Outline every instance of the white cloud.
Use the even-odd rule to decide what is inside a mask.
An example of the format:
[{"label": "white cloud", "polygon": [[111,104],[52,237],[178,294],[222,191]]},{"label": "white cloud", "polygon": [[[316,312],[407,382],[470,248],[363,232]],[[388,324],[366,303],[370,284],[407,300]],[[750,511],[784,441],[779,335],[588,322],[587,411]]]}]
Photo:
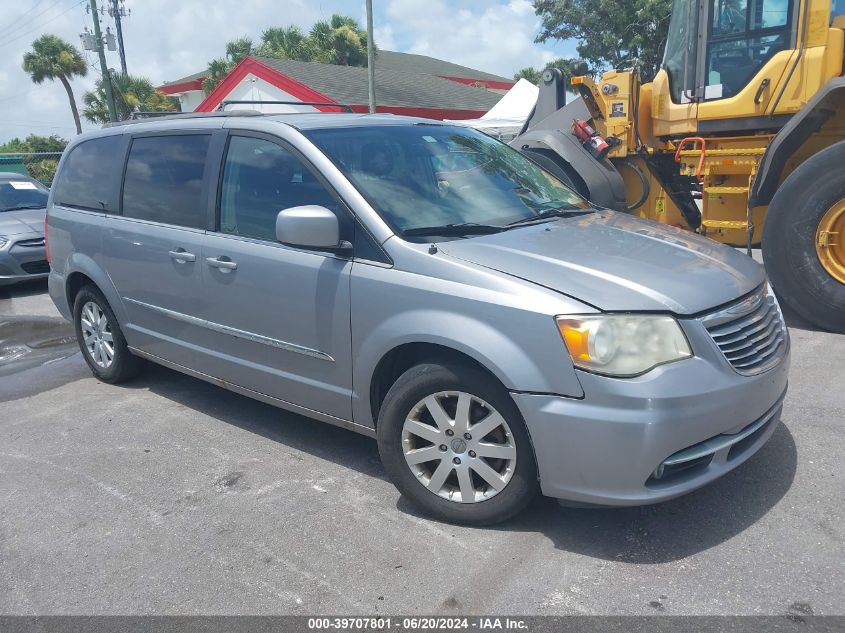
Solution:
[{"label": "white cloud", "polygon": [[493,2],[430,0],[388,0],[386,14],[397,40],[408,39],[407,51],[440,58],[508,77],[523,67],[532,66],[539,67],[561,54],[550,47],[533,43],[540,23],[529,0],[511,0],[507,3]]}]

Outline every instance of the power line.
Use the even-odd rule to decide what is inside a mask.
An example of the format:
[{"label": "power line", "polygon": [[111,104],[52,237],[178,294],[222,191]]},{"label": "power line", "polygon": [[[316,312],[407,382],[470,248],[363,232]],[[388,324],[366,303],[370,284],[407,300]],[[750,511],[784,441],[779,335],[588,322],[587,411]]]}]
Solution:
[{"label": "power line", "polygon": [[[62,3],[63,0],[58,0],[39,13],[33,16],[27,21],[19,21],[15,23],[10,27],[0,31],[0,36],[6,37],[21,29],[31,25],[35,20],[37,18],[53,9],[58,5]],[[37,6],[26,13],[30,13],[37,7]],[[27,14],[25,13],[23,17]]]},{"label": "power line", "polygon": [[[9,32],[13,31],[21,26],[21,21],[17,21],[12,23],[7,27],[0,29],[0,36],[2,36]],[[21,20],[25,20],[26,16],[31,14],[42,4],[44,0],[37,0],[35,4],[21,16]]]},{"label": "power line", "polygon": [[50,23],[86,2],[86,0],[80,0],[69,8],[46,21],[41,24],[40,26],[20,34],[16,37],[10,40],[8,40],[0,44],[0,49],[22,38],[31,33],[43,28],[45,25]]}]

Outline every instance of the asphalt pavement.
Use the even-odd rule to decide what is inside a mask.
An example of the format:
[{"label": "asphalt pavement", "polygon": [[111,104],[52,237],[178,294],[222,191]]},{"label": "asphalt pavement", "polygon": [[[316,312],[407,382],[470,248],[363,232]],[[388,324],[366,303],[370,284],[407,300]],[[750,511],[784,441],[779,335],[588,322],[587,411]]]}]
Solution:
[{"label": "asphalt pavement", "polygon": [[374,441],[345,430],[310,421],[155,365],[127,385],[111,386],[94,380],[40,283],[0,291],[0,614],[434,614],[710,614],[803,616],[845,614],[845,463],[842,440],[845,423],[845,336],[816,331],[790,317],[793,365],[781,425],[759,454],[721,480],[683,498],[654,506],[622,509],[571,509],[542,498],[515,521],[485,529],[456,527],[420,517],[385,478]]}]

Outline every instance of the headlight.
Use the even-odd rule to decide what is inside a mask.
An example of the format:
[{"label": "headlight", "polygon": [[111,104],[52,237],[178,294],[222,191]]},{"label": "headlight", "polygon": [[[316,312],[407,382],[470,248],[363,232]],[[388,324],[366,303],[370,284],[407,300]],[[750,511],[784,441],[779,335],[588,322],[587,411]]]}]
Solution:
[{"label": "headlight", "polygon": [[654,315],[593,315],[580,317],[561,316],[556,318],[557,324],[575,366],[592,372],[614,376],[634,376],[644,373],[658,365],[684,359],[692,356],[691,349],[677,321],[673,317]]},{"label": "headlight", "polygon": [[7,244],[9,240],[6,238],[2,236],[0,236],[0,249],[1,249]]}]

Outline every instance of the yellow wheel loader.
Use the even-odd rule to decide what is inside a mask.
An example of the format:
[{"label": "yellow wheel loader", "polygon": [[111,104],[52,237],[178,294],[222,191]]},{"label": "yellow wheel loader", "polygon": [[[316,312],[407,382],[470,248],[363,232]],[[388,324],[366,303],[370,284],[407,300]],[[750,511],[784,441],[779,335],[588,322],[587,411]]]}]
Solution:
[{"label": "yellow wheel loader", "polygon": [[520,135],[510,143],[563,179],[595,203],[696,232],[723,243],[749,248],[760,244],[769,279],[782,300],[813,325],[845,334],[845,80],[842,63],[845,52],[845,0],[749,0],[675,0],[662,68],[651,83],[641,83],[636,69],[609,71],[594,79],[584,66],[570,82],[581,97],[566,105],[566,90],[559,70],[544,71],[536,106]]}]

